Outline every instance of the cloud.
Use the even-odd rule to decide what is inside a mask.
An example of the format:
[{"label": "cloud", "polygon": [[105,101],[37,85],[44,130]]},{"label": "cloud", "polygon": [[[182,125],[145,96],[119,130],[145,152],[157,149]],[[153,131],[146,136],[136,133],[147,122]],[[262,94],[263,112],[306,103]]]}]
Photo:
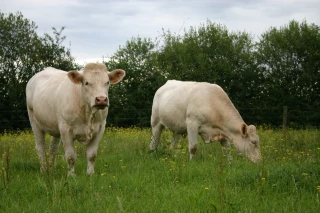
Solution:
[{"label": "cloud", "polygon": [[307,20],[308,23],[320,24],[320,1],[316,0],[284,0],[280,1],[276,0],[217,0],[122,0],[118,1],[86,0],[6,0],[0,0],[1,8],[1,12],[5,13],[21,11],[24,17],[35,22],[38,27],[38,33],[52,33],[51,27],[59,28],[65,26],[64,34],[66,38],[65,44],[68,48],[70,42],[72,55],[78,60],[90,59],[95,58],[109,57],[115,53],[120,45],[125,45],[126,41],[138,36],[143,37],[154,38],[158,37],[163,29],[182,34],[183,28],[188,29],[192,26],[196,27],[207,22],[207,20],[225,25],[231,31],[245,31],[257,36],[266,31],[271,27],[279,27],[289,23],[290,20],[294,19],[298,21]]}]

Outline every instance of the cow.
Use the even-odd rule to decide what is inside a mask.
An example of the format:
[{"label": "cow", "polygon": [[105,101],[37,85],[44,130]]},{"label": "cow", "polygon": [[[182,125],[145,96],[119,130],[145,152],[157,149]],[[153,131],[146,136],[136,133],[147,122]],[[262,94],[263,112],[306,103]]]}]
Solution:
[{"label": "cow", "polygon": [[[55,165],[57,152],[61,140],[63,145],[68,166],[68,176],[75,176],[75,172],[74,167],[77,156],[74,144],[75,140],[87,146],[86,154],[87,160],[87,175],[94,174],[94,165],[100,140],[104,133],[109,104],[108,90],[111,84],[115,84],[121,81],[126,74],[124,70],[118,69],[108,72],[106,66],[101,63],[89,63],[80,71],[70,71],[68,72],[49,67],[34,75],[27,84],[26,89],[26,98],[28,114],[33,133],[34,133],[36,150],[41,163],[41,171],[45,171]],[[46,161],[46,153],[45,134],[50,134],[49,157],[48,164]]]},{"label": "cow", "polygon": [[151,151],[155,151],[159,143],[162,131],[165,128],[173,132],[172,140],[172,146],[176,147],[178,141],[183,134],[187,134],[190,160],[193,158],[197,150],[198,138],[199,134],[205,143],[216,141],[220,142],[223,147],[229,148],[232,142],[238,152],[242,153],[255,163],[260,160],[260,142],[254,125],[247,125],[244,121],[224,90],[219,85],[202,82],[181,81],[173,80],[168,80],[165,84],[156,91],[153,101],[151,120],[152,134],[150,146]]}]

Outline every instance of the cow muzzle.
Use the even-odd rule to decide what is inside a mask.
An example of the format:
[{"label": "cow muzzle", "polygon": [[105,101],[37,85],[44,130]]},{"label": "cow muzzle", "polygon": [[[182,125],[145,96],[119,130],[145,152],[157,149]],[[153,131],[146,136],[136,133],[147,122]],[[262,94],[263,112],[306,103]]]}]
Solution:
[{"label": "cow muzzle", "polygon": [[95,103],[93,107],[97,108],[98,109],[104,109],[109,106],[109,104],[108,97],[102,96],[97,97],[95,99]]},{"label": "cow muzzle", "polygon": [[254,163],[259,163],[261,160],[261,155],[256,155],[258,156],[249,156],[249,159]]}]

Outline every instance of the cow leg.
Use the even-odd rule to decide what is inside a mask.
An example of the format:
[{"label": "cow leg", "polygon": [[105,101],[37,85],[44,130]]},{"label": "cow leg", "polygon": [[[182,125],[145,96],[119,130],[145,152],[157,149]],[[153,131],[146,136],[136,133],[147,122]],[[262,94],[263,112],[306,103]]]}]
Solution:
[{"label": "cow leg", "polygon": [[198,126],[197,122],[195,122],[191,120],[190,120],[188,121],[187,122],[187,127],[189,147],[190,159],[191,161],[194,156],[197,150],[198,138]]},{"label": "cow leg", "polygon": [[94,173],[94,167],[96,159],[98,149],[100,141],[104,133],[106,127],[102,126],[99,132],[88,145],[87,148],[86,156],[87,158],[87,175],[95,174]]},{"label": "cow leg", "polygon": [[46,159],[45,152],[46,154],[45,137],[45,133],[38,125],[35,121],[34,118],[33,111],[28,108],[28,113],[30,122],[35,139],[35,149],[36,147],[38,157],[39,157],[41,169],[42,172],[46,171],[47,167],[46,163]]},{"label": "cow leg", "polygon": [[226,140],[227,139],[222,139],[221,141],[220,139],[220,144],[224,147],[226,148],[230,148],[230,144],[231,146],[230,141]]},{"label": "cow leg", "polygon": [[51,136],[50,141],[49,151],[50,155],[49,164],[50,167],[54,168],[54,167],[56,163],[56,157],[58,153],[58,149],[60,145],[60,140],[61,142],[60,138],[55,137]]},{"label": "cow leg", "polygon": [[230,153],[230,148],[229,150],[231,143],[230,145],[230,141],[225,139],[221,139],[223,140],[220,140],[220,144],[221,144],[223,148],[222,149],[224,156],[228,156],[227,157],[230,163],[232,161],[232,157]]},{"label": "cow leg", "polygon": [[151,139],[150,148],[151,150],[155,150],[157,147],[159,143],[161,134],[163,130],[163,128],[164,128],[162,124],[160,124],[160,122],[155,125],[152,125],[152,135]]},{"label": "cow leg", "polygon": [[44,132],[40,130],[36,130],[33,128],[32,128],[34,133],[35,139],[35,145],[37,152],[37,154],[40,160],[41,170],[43,172],[47,170],[46,155],[45,156],[46,151],[45,138],[45,134]]},{"label": "cow leg", "polygon": [[75,176],[75,172],[74,167],[77,155],[76,156],[76,151],[74,145],[74,143],[72,135],[70,131],[67,127],[62,127],[61,129],[60,127],[61,140],[63,144],[65,152],[65,158],[68,164],[68,176]]},{"label": "cow leg", "polygon": [[175,149],[177,147],[178,143],[182,136],[180,135],[182,134],[178,134],[174,132],[173,133],[173,134],[171,138],[171,145],[172,149]]},{"label": "cow leg", "polygon": [[94,173],[94,167],[96,159],[98,147],[99,145],[99,140],[94,139],[94,140],[88,145],[86,154],[87,160],[87,175],[95,174]]}]

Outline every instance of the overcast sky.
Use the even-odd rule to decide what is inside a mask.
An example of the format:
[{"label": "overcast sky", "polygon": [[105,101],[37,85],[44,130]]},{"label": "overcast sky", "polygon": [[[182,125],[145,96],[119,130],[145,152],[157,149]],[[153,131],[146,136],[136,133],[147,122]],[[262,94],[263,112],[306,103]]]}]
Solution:
[{"label": "overcast sky", "polygon": [[245,31],[252,34],[256,38],[271,27],[279,27],[288,24],[290,20],[302,21],[306,20],[309,24],[314,23],[320,26],[320,0],[156,0],[116,0],[112,1],[108,0],[0,0],[0,13],[15,13],[20,10],[25,18],[35,22],[38,27],[38,35],[52,32],[52,27],[58,28],[66,27],[63,34],[67,37],[65,44],[68,48],[71,42],[71,53],[80,64],[90,61],[96,61],[103,57],[107,58],[114,54],[117,50],[133,37],[149,38],[153,39],[160,35],[162,28],[171,32],[183,34],[183,29],[188,29],[192,26],[196,27],[208,20],[225,25],[229,31]]}]

